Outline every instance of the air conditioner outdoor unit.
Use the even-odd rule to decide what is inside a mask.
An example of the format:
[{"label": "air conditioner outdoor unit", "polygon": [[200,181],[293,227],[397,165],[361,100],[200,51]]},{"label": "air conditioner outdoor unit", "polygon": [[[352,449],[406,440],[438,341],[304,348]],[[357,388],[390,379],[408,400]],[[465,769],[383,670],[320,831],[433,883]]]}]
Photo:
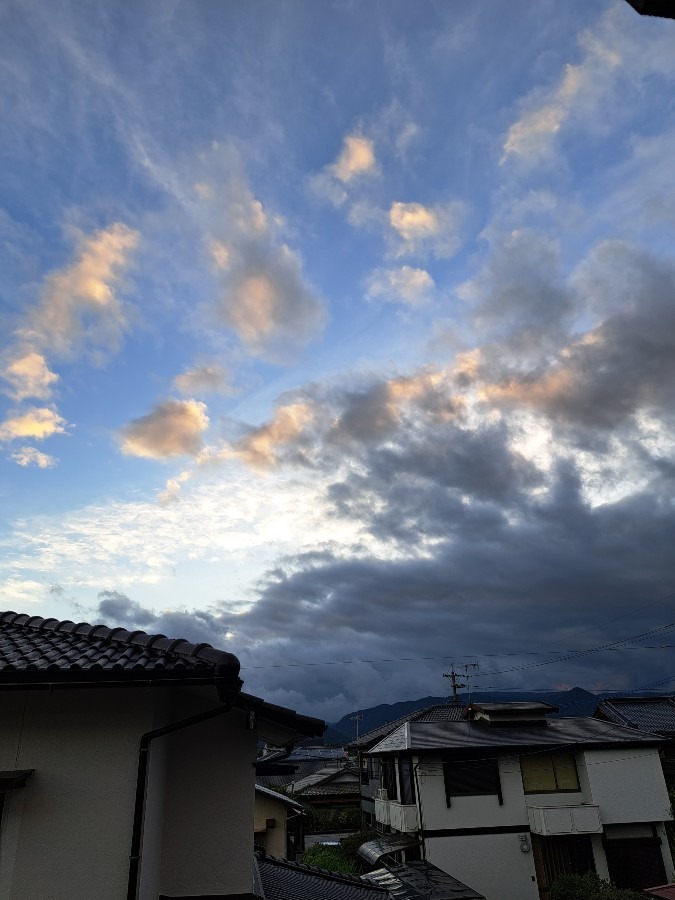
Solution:
[{"label": "air conditioner outdoor unit", "polygon": [[388,798],[387,790],[384,788],[380,788],[376,790],[376,798],[379,800],[387,800]]}]

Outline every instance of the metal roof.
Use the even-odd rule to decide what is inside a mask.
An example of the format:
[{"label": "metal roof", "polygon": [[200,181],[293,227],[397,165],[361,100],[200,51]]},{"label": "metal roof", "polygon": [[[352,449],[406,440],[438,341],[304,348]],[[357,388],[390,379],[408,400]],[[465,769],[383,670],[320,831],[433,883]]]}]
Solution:
[{"label": "metal roof", "polygon": [[286,795],[277,792],[257,783],[255,786],[255,791],[260,794],[281,802],[299,811],[303,810],[302,804],[292,799]]},{"label": "metal roof", "polygon": [[469,751],[484,749],[500,751],[524,747],[551,747],[577,744],[585,746],[638,745],[656,745],[665,743],[663,737],[656,734],[639,732],[597,719],[584,717],[550,720],[545,727],[517,726],[503,726],[495,727],[479,722],[410,723],[399,728],[368,751],[370,756],[409,750]]},{"label": "metal roof", "polygon": [[363,876],[375,884],[386,888],[392,900],[486,900],[483,896],[427,861],[412,861],[403,865],[390,865]]},{"label": "metal roof", "polygon": [[595,715],[609,720],[620,725],[669,736],[675,736],[675,701],[672,697],[662,696],[660,697],[631,697],[623,698],[619,697],[602,700],[598,706]]},{"label": "metal roof", "polygon": [[460,721],[467,708],[462,704],[447,703],[445,704],[438,704],[418,710],[373,729],[350,742],[348,747],[354,749],[365,749],[375,743],[381,738],[389,734],[400,725],[410,722]]},{"label": "metal roof", "polygon": [[366,862],[372,865],[376,864],[382,857],[388,854],[418,846],[421,843],[419,838],[411,835],[397,832],[395,833],[384,835],[377,839],[366,842],[359,847],[357,852]]}]

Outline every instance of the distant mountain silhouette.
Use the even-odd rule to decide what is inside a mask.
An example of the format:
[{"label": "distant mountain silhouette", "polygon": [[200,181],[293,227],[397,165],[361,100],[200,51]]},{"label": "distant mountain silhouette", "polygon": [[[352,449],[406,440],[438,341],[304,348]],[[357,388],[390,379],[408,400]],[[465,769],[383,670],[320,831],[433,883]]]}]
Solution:
[{"label": "distant mountain silhouette", "polygon": [[[328,728],[324,736],[324,744],[345,744],[356,737],[356,721],[350,718],[357,715],[364,717],[358,723],[360,735],[423,708],[448,702],[448,696],[437,697],[428,696],[416,700],[399,702],[392,704],[381,704],[371,708],[356,710],[344,716],[337,722],[328,724]],[[573,716],[589,716],[593,714],[601,697],[579,687],[564,691],[534,691],[523,692],[495,691],[489,692],[471,691],[472,702],[499,702],[540,700],[558,706],[560,711],[557,715],[564,717]],[[469,703],[468,694],[459,694],[459,700],[463,703]]]}]

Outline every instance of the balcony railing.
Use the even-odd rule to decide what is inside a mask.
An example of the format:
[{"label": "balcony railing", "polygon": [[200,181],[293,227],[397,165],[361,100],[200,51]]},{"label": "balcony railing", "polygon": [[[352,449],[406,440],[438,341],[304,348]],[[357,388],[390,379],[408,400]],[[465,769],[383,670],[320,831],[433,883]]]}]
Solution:
[{"label": "balcony railing", "polygon": [[570,806],[540,806],[528,805],[528,815],[531,832],[543,836],[585,834],[599,834],[603,831],[598,806],[593,804],[579,804]]},{"label": "balcony railing", "polygon": [[419,829],[418,811],[416,805],[410,805],[402,804],[397,801],[393,801],[377,798],[375,800],[375,819],[382,824],[390,826],[394,830],[402,832],[415,832]]}]

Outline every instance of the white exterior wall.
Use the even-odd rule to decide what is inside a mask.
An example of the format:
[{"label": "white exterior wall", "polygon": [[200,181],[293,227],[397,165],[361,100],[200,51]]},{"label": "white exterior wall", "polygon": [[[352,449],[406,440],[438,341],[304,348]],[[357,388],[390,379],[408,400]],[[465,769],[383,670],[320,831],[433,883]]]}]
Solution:
[{"label": "white exterior wall", "polygon": [[36,769],[25,788],[9,793],[0,834],[0,900],[22,900],[42,898],[52,900],[118,900],[126,895],[138,752],[138,738],[153,725],[153,696],[148,689],[91,689],[44,691],[8,692],[1,693],[0,769]]},{"label": "white exterior wall", "polygon": [[[233,711],[162,739],[168,741],[167,772],[161,889],[167,895],[244,893],[252,890],[252,871],[255,768],[257,732],[246,729],[247,715],[239,710]],[[174,711],[176,719],[199,713],[195,692],[185,689]],[[204,710],[215,706],[216,695],[214,690],[209,701],[202,700]]]},{"label": "white exterior wall", "polygon": [[599,805],[602,824],[638,822],[655,822],[671,820],[670,803],[657,748],[634,748],[586,751],[583,755],[587,783],[591,801]]},{"label": "white exterior wall", "polygon": [[517,833],[442,838],[430,838],[426,840],[426,856],[429,861],[485,896],[489,900],[538,900],[539,894],[536,879],[532,852],[522,853]]},{"label": "white exterior wall", "polygon": [[442,765],[440,761],[422,761],[418,770],[421,810],[424,830],[482,828],[519,827],[516,832],[460,836],[429,837],[425,842],[428,860],[492,900],[539,900],[532,852],[522,853],[518,834],[529,834],[528,819],[518,758],[506,758],[499,762],[503,802],[500,806],[497,795],[454,797],[447,808]]},{"label": "white exterior wall", "polygon": [[[186,689],[129,687],[0,692],[0,770],[36,769],[26,787],[7,793],[0,830],[0,900],[126,900],[140,736],[147,731],[220,705],[215,688]],[[246,730],[246,716],[236,710],[178,733],[156,739],[151,745],[139,897],[143,900],[156,900],[160,889],[170,894],[231,893],[251,891],[252,879],[255,731]]]}]

